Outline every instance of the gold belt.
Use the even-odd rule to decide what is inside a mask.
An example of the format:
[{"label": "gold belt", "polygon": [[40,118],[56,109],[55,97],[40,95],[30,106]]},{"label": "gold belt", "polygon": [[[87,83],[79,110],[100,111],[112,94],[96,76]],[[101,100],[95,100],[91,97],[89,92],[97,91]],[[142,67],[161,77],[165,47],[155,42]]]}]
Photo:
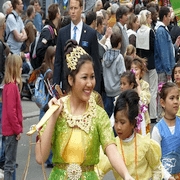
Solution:
[{"label": "gold belt", "polygon": [[81,178],[82,174],[82,172],[93,171],[94,171],[94,165],[84,166],[83,165],[81,166],[78,164],[73,163],[71,164],[61,163],[63,164],[54,164],[54,166],[60,169],[62,169],[67,171],[67,175],[70,180],[77,180]]}]

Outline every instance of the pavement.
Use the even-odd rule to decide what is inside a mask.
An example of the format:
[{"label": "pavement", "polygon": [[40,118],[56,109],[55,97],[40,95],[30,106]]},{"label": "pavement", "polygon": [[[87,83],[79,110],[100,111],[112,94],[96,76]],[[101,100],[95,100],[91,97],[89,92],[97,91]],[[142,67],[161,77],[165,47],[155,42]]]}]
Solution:
[{"label": "pavement", "polygon": [[22,100],[22,104],[23,114],[24,120],[28,118],[30,118],[34,117],[39,116],[39,110],[40,112],[39,107],[35,104],[36,103],[31,101],[31,100],[24,98]]}]

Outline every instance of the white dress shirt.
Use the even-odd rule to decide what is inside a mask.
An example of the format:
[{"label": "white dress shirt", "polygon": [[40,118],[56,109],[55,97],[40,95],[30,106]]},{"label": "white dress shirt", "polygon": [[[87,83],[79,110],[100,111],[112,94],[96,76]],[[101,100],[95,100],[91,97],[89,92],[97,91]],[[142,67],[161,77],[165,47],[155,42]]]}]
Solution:
[{"label": "white dress shirt", "polygon": [[76,40],[78,44],[79,44],[81,36],[83,24],[82,19],[77,25],[74,25],[72,21],[71,22],[71,39],[73,39],[74,33],[74,26],[75,26],[77,27],[76,32]]}]

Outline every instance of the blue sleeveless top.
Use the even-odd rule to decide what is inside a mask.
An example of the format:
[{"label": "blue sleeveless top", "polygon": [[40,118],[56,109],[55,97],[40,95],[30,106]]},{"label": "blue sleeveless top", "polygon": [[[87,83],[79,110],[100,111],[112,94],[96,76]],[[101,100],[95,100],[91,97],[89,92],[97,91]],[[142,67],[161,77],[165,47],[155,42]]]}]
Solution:
[{"label": "blue sleeveless top", "polygon": [[161,160],[163,165],[167,171],[171,174],[175,174],[180,173],[180,118],[176,116],[175,129],[175,130],[174,134],[171,134],[170,130],[163,118],[156,124],[157,129],[158,128],[160,135],[162,139],[161,144],[162,154],[162,158]]}]

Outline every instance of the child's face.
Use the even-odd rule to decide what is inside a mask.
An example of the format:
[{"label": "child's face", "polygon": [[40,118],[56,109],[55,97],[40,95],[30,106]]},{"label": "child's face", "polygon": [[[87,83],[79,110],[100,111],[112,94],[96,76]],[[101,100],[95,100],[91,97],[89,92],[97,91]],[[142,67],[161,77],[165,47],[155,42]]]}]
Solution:
[{"label": "child's face", "polygon": [[179,88],[180,84],[180,67],[176,67],[174,71],[174,78],[175,82],[178,86]]},{"label": "child's face", "polygon": [[167,96],[165,100],[161,99],[161,101],[160,99],[161,105],[165,111],[166,116],[173,117],[175,116],[179,108],[179,103],[180,105],[179,98],[179,91],[177,87],[171,87],[173,88],[169,88],[167,91],[169,92],[167,92]]},{"label": "child's face", "polygon": [[142,72],[140,68],[140,67],[133,63],[131,65],[131,71],[133,69],[135,72],[135,77],[139,79],[142,77]]},{"label": "child's face", "polygon": [[120,82],[120,89],[122,92],[129,89],[133,89],[133,84],[132,83],[130,84],[127,78],[128,77],[121,77]]},{"label": "child's face", "polygon": [[128,118],[125,113],[125,110],[120,110],[122,111],[118,111],[115,116],[115,125],[114,123],[115,130],[119,138],[123,140],[131,136],[133,132],[134,128],[134,125],[130,124],[130,122]]}]

